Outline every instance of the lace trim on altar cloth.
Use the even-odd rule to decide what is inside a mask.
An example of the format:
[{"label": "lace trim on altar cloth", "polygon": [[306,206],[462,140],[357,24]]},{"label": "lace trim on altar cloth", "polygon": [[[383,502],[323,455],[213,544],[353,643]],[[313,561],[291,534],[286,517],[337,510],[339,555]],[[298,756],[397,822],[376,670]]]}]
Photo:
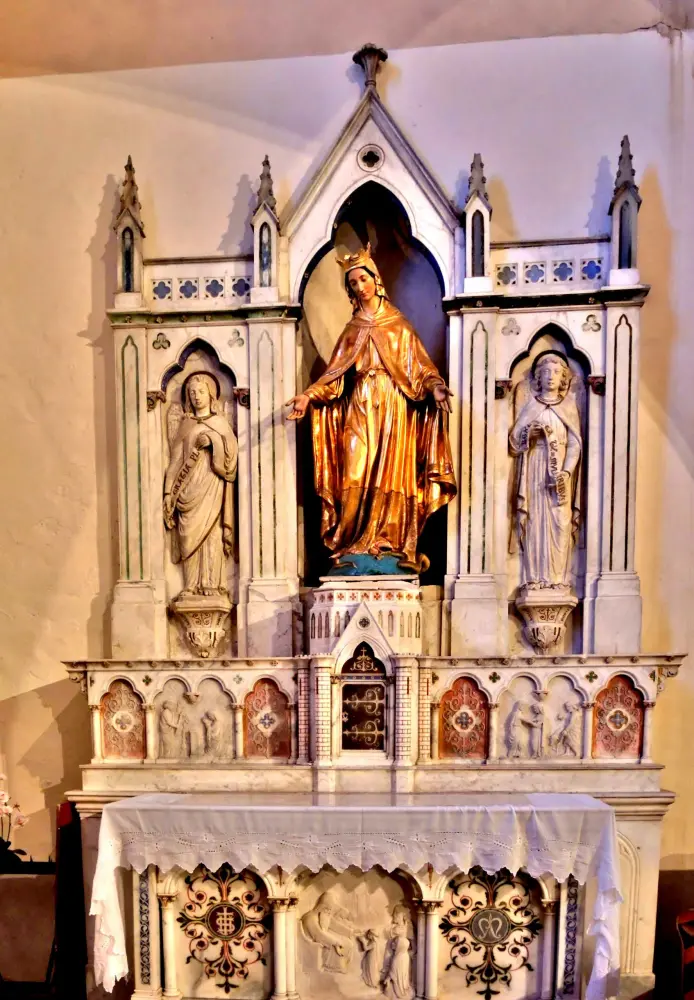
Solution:
[{"label": "lace trim on altar cloth", "polygon": [[[619,966],[619,871],[614,811],[597,802],[583,810],[567,803],[573,797],[560,794],[539,806],[465,809],[440,807],[414,811],[392,809],[385,823],[383,810],[373,817],[367,813],[315,808],[285,811],[201,808],[147,809],[158,796],[143,796],[140,808],[136,798],[104,807],[90,913],[96,917],[94,960],[96,980],[109,991],[128,972],[123,915],[116,871],[121,866],[141,872],[153,864],[163,873],[175,867],[191,873],[201,864],[216,872],[225,861],[237,872],[249,867],[262,875],[278,865],[288,872],[303,866],[315,872],[328,865],[339,872],[353,866],[365,871],[377,866],[389,872],[401,867],[415,873],[430,864],[440,874],[454,868],[465,873],[476,865],[491,873],[504,869],[514,872],[523,869],[535,878],[550,874],[563,883],[572,875],[583,885],[590,877],[596,879],[596,900],[589,932],[596,937],[594,963],[585,1000],[604,1000],[613,993]],[[184,801],[186,796],[166,796]]]}]

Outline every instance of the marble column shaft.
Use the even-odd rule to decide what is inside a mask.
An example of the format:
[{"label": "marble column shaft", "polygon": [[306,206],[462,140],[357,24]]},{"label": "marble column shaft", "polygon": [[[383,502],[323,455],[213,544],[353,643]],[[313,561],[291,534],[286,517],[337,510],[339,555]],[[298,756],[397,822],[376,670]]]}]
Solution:
[{"label": "marble column shaft", "polygon": [[90,705],[92,733],[93,755],[92,761],[99,761],[103,760],[103,748],[100,705]]},{"label": "marble column shaft", "polygon": [[287,922],[288,900],[284,898],[270,898],[273,914],[273,954],[274,976],[274,988],[271,1000],[284,1000],[287,996]]},{"label": "marble column shaft", "polygon": [[164,973],[164,985],[163,996],[177,999],[182,995],[177,987],[176,960],[176,919],[174,907],[176,895],[158,893],[162,910],[163,961]]},{"label": "marble column shaft", "polygon": [[422,904],[425,910],[426,938],[425,983],[424,996],[426,1000],[436,1000],[438,993],[438,945],[439,941],[438,922],[438,915],[437,911],[442,903],[426,901]]}]

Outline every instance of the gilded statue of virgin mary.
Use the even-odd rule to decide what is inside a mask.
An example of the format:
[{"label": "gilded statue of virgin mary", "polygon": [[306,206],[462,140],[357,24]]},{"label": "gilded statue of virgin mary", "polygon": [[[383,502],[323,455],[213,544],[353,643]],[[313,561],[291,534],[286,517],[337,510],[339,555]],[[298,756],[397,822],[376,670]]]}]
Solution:
[{"label": "gilded statue of virgin mary", "polygon": [[365,250],[338,259],[355,312],[339,338],[324,375],[288,403],[294,407],[288,418],[301,419],[311,404],[315,486],[322,502],[321,533],[338,573],[421,572],[429,563],[417,550],[418,539],[429,516],[456,496],[456,487],[445,419],[451,393],[410,323],[389,300],[368,244]]}]

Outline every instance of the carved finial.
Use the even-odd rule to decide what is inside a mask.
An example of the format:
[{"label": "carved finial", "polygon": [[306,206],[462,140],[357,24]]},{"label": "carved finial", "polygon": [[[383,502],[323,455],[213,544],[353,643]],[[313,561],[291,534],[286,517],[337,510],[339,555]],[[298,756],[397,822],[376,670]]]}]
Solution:
[{"label": "carved finial", "polygon": [[271,173],[269,157],[266,155],[263,161],[258,194],[258,200],[257,207],[259,208],[264,204],[274,213],[276,209],[276,199],[273,192],[273,182]]},{"label": "carved finial", "polygon": [[361,66],[364,73],[366,90],[377,92],[376,83],[376,77],[380,69],[380,65],[388,59],[388,54],[386,50],[371,43],[365,43],[353,56],[353,61]]},{"label": "carved finial", "polygon": [[641,198],[638,187],[635,182],[635,172],[633,166],[633,159],[628,135],[624,135],[622,139],[614,192],[610,206],[611,213],[617,199],[623,192],[628,191],[632,194],[637,204],[641,204]]},{"label": "carved finial", "polygon": [[480,198],[491,214],[491,209],[486,188],[486,178],[484,175],[484,165],[480,153],[475,153],[471,164],[467,202],[468,203],[476,196]]},{"label": "carved finial", "polygon": [[143,236],[145,235],[144,226],[141,217],[141,205],[138,195],[138,188],[131,156],[129,154],[125,168],[125,176],[120,196],[120,208],[114,226],[114,230],[118,227],[125,213],[129,213]]}]

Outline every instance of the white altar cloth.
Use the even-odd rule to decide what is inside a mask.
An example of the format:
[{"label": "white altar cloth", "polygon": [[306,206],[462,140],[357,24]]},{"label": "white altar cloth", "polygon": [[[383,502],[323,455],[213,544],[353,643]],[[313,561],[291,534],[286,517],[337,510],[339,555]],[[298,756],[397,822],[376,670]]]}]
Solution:
[{"label": "white altar cloth", "polygon": [[191,873],[200,863],[215,871],[226,861],[237,871],[252,865],[261,875],[279,864],[286,872],[303,865],[316,872],[325,864],[341,871],[352,865],[366,871],[377,865],[390,872],[400,865],[416,872],[429,863],[440,873],[453,866],[465,872],[478,865],[490,873],[505,868],[514,873],[522,868],[535,877],[550,874],[563,883],[571,873],[582,884],[591,877],[596,879],[596,901],[589,933],[596,936],[595,958],[585,1000],[602,1000],[615,994],[619,971],[619,866],[614,809],[584,794],[345,795],[329,794],[177,794],[155,793],[125,799],[104,806],[90,913],[96,917],[94,956],[96,981],[109,990],[128,972],[123,914],[116,871],[120,866],[143,872],[150,864],[165,872],[175,867]]}]

